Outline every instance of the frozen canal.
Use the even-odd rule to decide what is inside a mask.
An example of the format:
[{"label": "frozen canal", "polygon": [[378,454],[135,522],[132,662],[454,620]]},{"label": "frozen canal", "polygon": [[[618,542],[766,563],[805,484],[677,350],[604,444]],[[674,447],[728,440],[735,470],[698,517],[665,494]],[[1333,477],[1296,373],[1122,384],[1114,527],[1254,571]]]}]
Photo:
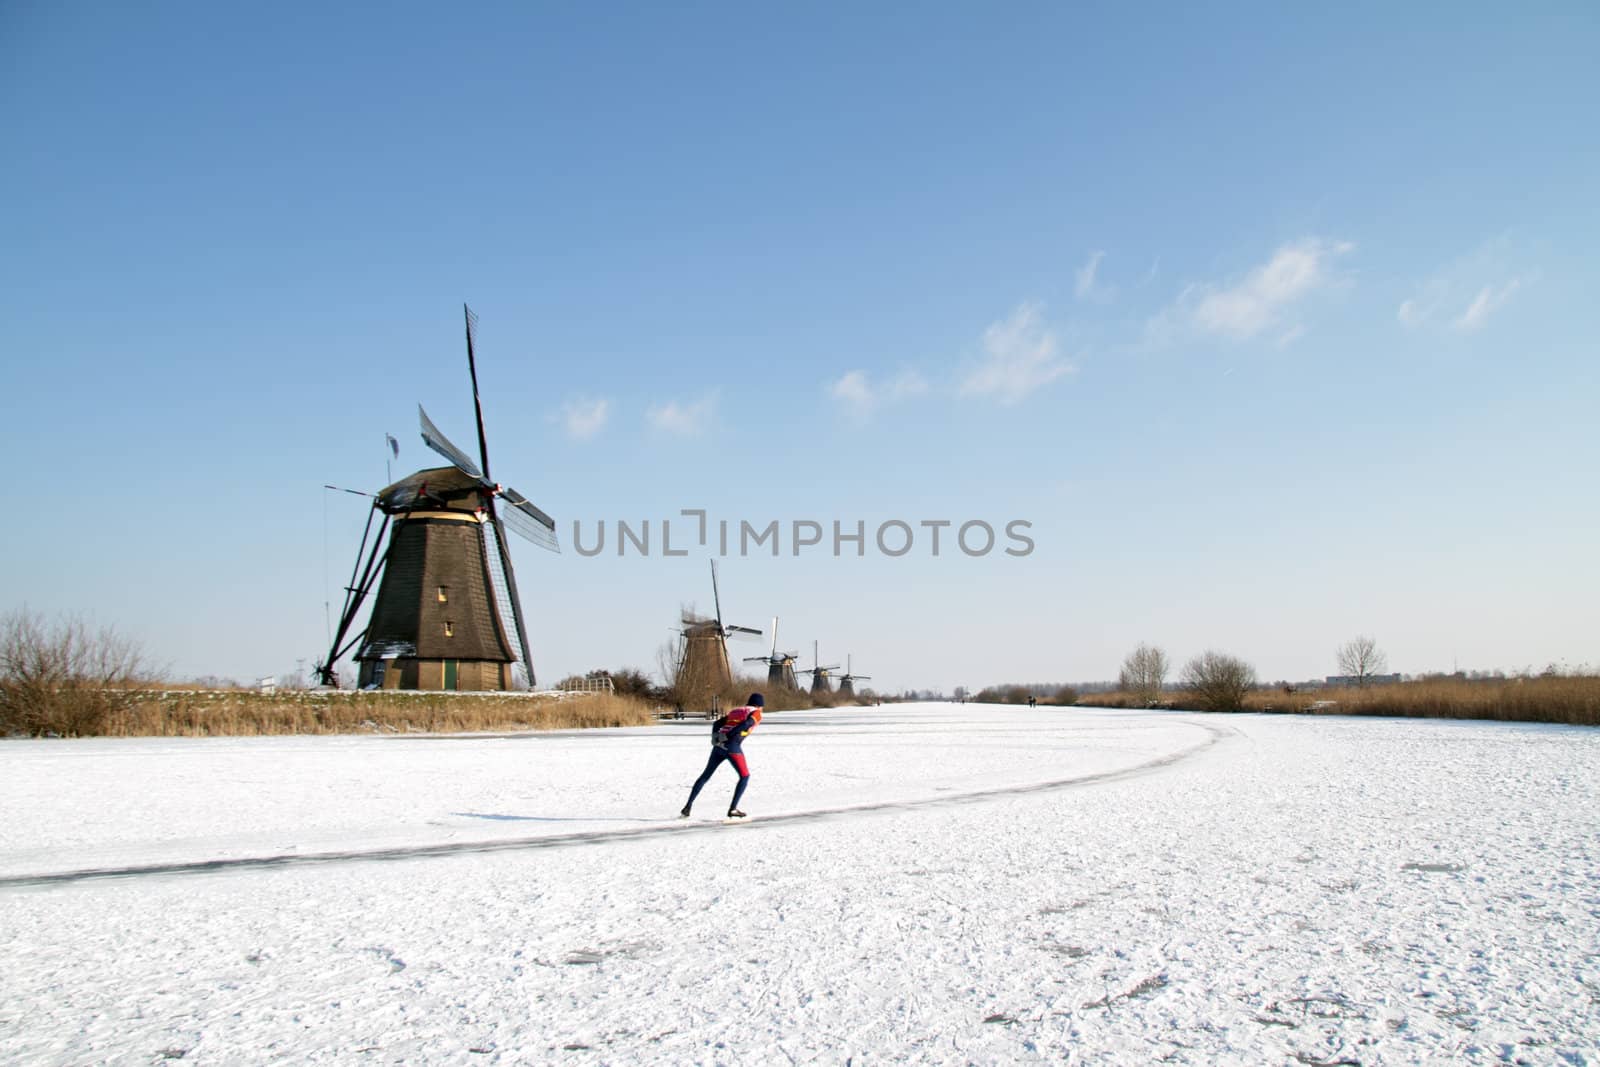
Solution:
[{"label": "frozen canal", "polygon": [[640,1063],[1340,1063],[1477,1062],[1600,1063],[1600,730],[1503,724],[905,705],[771,714],[745,745],[753,773],[743,825],[722,824],[733,772],[720,770],[687,823],[674,818],[708,749],[705,723],[545,735],[0,741],[0,1062]]}]

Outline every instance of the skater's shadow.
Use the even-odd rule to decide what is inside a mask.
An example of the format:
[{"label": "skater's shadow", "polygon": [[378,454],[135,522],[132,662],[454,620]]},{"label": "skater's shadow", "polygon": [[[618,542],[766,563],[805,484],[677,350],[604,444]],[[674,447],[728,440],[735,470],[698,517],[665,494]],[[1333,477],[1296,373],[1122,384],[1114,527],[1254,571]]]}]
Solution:
[{"label": "skater's shadow", "polygon": [[638,818],[592,818],[527,816],[507,814],[467,812],[452,812],[452,816],[502,822],[569,823],[649,823],[657,820]]}]

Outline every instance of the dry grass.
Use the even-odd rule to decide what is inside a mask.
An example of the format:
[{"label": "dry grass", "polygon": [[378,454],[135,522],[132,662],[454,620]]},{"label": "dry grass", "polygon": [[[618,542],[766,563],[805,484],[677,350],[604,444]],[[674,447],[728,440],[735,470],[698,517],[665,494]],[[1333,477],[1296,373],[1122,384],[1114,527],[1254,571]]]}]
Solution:
[{"label": "dry grass", "polygon": [[540,730],[644,725],[655,722],[656,708],[641,699],[610,694],[588,694],[559,697],[542,694],[467,694],[325,691],[288,692],[269,695],[243,690],[146,690],[128,694],[93,716],[74,715],[51,727],[26,732],[67,736],[233,736],[378,732],[464,732],[510,730]]},{"label": "dry grass", "polygon": [[[1244,695],[1244,711],[1408,717],[1426,717],[1600,725],[1600,676],[1535,677],[1485,680],[1429,679],[1355,689],[1323,689],[1286,693],[1280,690],[1255,689]],[[1084,705],[1127,708],[1146,706],[1131,693],[1116,692],[1087,695],[1079,701]],[[1202,710],[1191,692],[1178,690],[1166,692],[1159,706],[1185,710]]]}]

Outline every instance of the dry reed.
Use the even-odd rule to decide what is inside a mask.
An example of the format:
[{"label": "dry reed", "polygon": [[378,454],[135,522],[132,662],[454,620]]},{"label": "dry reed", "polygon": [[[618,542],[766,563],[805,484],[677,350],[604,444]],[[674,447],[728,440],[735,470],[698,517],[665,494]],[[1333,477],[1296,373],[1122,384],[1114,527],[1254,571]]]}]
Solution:
[{"label": "dry reed", "polygon": [[[1425,717],[1600,725],[1600,676],[1541,676],[1503,679],[1427,679],[1357,688],[1329,688],[1288,692],[1271,689],[1255,689],[1244,695],[1244,711],[1401,717]],[[1086,695],[1079,702],[1083,705],[1128,708],[1145,706],[1132,693],[1112,692]],[[1166,691],[1158,706],[1181,710],[1202,710],[1192,693],[1182,689]]]},{"label": "dry reed", "polygon": [[233,736],[375,732],[424,733],[563,729],[643,725],[656,721],[656,708],[640,699],[612,694],[586,694],[557,697],[544,694],[464,694],[330,691],[298,691],[270,694],[239,690],[151,690],[138,692],[90,718],[79,716],[61,723],[62,729],[47,728],[31,732],[64,736]]}]

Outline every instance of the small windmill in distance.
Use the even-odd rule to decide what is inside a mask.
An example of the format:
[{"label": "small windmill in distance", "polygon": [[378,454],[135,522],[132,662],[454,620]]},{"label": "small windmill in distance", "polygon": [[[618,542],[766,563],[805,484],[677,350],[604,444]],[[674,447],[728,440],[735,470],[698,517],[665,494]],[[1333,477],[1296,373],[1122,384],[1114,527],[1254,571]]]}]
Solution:
[{"label": "small windmill in distance", "polygon": [[839,684],[838,693],[842,696],[854,696],[853,682],[857,680],[870,680],[870,676],[862,675],[854,675],[851,671],[851,656],[847,654],[846,672],[839,677]]},{"label": "small windmill in distance", "polygon": [[818,642],[814,641],[813,667],[803,670],[797,673],[813,675],[810,691],[813,695],[832,693],[832,688],[829,680],[831,672],[838,669],[838,665],[821,666],[818,654]]},{"label": "small windmill in distance", "polygon": [[725,624],[722,618],[715,560],[711,560],[715,616],[710,618],[686,612],[681,616],[683,644],[674,683],[679,701],[686,704],[710,704],[714,698],[734,682],[726,641],[729,637],[742,638],[762,636],[761,629]]},{"label": "small windmill in distance", "polygon": [[763,657],[745,657],[743,662],[765,662],[768,666],[767,683],[769,687],[797,690],[794,665],[799,653],[793,652],[779,653],[777,649],[778,617],[772,617],[772,641],[770,655]]}]

